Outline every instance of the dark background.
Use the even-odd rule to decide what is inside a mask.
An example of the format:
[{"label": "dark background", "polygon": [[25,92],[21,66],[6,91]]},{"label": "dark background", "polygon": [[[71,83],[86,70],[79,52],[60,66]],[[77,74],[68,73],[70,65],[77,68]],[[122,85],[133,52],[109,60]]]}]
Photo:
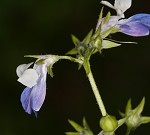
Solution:
[{"label": "dark background", "polygon": [[[79,123],[80,123],[84,115],[95,134],[96,134],[100,131],[99,122],[101,115],[100,113],[91,89],[83,69],[79,71],[77,69],[77,65],[68,61],[61,61],[54,66],[53,70],[55,75],[53,79],[48,76],[47,83],[47,94],[46,99],[36,119],[33,114],[30,116],[23,111],[20,101],[20,95],[24,88],[24,86],[17,82],[16,68],[19,64],[28,63],[35,60],[30,58],[25,58],[22,56],[29,54],[57,54],[62,55],[72,48],[73,44],[69,35],[74,34],[81,39],[89,32],[91,28],[95,28],[101,7],[98,0],[95,1],[91,0],[41,0],[0,0],[0,54],[1,58],[0,73],[0,124],[0,135],[62,135],[67,131],[74,131],[68,123],[67,119],[72,119]],[[150,36],[137,38],[125,35],[118,33],[120,34],[113,35],[112,38],[124,41],[137,41],[139,45],[129,44],[125,44],[119,47],[103,51],[102,55],[97,54],[91,58],[91,65],[98,87],[100,88],[101,94],[108,112],[119,119],[120,117],[118,113],[119,110],[124,111],[125,106],[128,99],[132,98],[133,107],[135,107],[145,95],[146,99],[146,103],[143,115],[150,115]],[[126,13],[126,17],[129,17],[137,13],[150,13],[149,5],[146,0],[134,0],[131,8]],[[143,135],[149,133],[150,124],[140,126],[132,135]],[[119,135],[124,135],[125,129],[124,125],[119,131]],[[109,10],[109,8],[105,8],[105,12]]]}]

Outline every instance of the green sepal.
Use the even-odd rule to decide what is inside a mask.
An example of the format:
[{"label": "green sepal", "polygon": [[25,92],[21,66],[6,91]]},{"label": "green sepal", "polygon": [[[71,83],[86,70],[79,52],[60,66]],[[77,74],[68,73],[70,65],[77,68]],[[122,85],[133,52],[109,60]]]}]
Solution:
[{"label": "green sepal", "polygon": [[75,122],[71,120],[68,120],[69,122],[75,130],[79,132],[83,130],[84,130],[84,128]]},{"label": "green sepal", "polygon": [[93,33],[93,29],[91,29],[91,30],[84,39],[83,38],[82,44],[85,45],[89,44],[90,41]]},{"label": "green sepal", "polygon": [[105,31],[101,33],[101,35],[103,39],[109,35],[115,30],[116,30],[116,27],[112,27],[110,28]]},{"label": "green sepal", "polygon": [[131,99],[129,99],[126,106],[125,113],[126,115],[130,113],[132,110]]},{"label": "green sepal", "polygon": [[140,115],[142,112],[144,108],[145,102],[145,97],[143,97],[143,98],[139,105],[133,110],[134,112],[134,114]]},{"label": "green sepal", "polygon": [[84,59],[84,66],[87,76],[90,72],[90,64],[88,59]]},{"label": "green sepal", "polygon": [[100,24],[100,25],[94,34],[93,33],[92,40],[93,40],[99,36],[100,36],[100,35],[102,24]]},{"label": "green sepal", "polygon": [[107,49],[120,46],[121,44],[116,43],[108,40],[103,40],[102,45],[102,49]]},{"label": "green sepal", "polygon": [[67,132],[64,134],[69,135],[80,135],[80,133],[76,132]]},{"label": "green sepal", "polygon": [[84,116],[83,121],[83,127],[86,129],[90,129],[90,128]]},{"label": "green sepal", "polygon": [[53,74],[51,65],[47,67],[47,71],[50,76],[53,77],[54,75]]},{"label": "green sepal", "polygon": [[39,60],[35,63],[38,65],[44,64],[46,59],[42,59],[40,60]]},{"label": "green sepal", "polygon": [[39,58],[43,55],[26,55],[23,57],[28,57],[35,58]]},{"label": "green sepal", "polygon": [[145,124],[150,122],[150,117],[146,116],[142,116],[144,117],[141,117],[141,124]]},{"label": "green sepal", "polygon": [[71,35],[72,40],[75,46],[78,46],[80,42],[80,40],[76,37],[73,35]]},{"label": "green sepal", "polygon": [[74,48],[72,49],[65,54],[67,55],[76,55],[77,54],[77,50],[78,49]]},{"label": "green sepal", "polygon": [[103,15],[103,11],[104,7],[102,7],[100,12],[98,22],[102,19]]},{"label": "green sepal", "polygon": [[108,22],[110,18],[111,14],[109,11],[104,19],[103,24],[109,23]]}]

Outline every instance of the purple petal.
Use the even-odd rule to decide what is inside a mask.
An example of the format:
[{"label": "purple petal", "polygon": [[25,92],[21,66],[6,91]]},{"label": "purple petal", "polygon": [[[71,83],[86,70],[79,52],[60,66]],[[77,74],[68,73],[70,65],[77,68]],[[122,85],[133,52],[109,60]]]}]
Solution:
[{"label": "purple petal", "polygon": [[25,112],[27,112],[29,114],[33,113],[32,112],[31,104],[30,100],[31,94],[32,89],[28,87],[26,87],[22,93],[21,96],[21,100],[20,98],[22,105],[23,109],[24,107]]},{"label": "purple petal", "polygon": [[138,14],[134,15],[129,18],[128,17],[128,22],[137,22],[142,24],[145,25],[150,29],[150,14]]},{"label": "purple petal", "polygon": [[121,32],[128,35],[133,36],[144,36],[149,35],[149,31],[148,27],[142,24],[135,22],[131,22],[121,25],[120,26],[120,32]]},{"label": "purple petal", "polygon": [[46,83],[44,79],[42,78],[40,78],[38,83],[36,83],[38,84],[34,86],[32,90],[32,94],[31,99],[32,105],[31,103],[33,111],[35,112],[39,111],[45,99],[46,93]]}]

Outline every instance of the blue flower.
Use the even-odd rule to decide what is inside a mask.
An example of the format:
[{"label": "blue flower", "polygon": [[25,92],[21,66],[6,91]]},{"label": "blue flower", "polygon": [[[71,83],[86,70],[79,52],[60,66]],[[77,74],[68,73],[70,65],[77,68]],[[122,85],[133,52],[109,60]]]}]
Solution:
[{"label": "blue flower", "polygon": [[37,72],[39,76],[37,80],[36,86],[35,84],[34,86],[30,88],[31,87],[26,87],[23,91],[21,95],[21,100],[20,98],[22,105],[22,106],[27,113],[29,114],[33,113],[31,112],[33,111],[37,117],[37,111],[39,111],[45,99],[46,93],[46,81],[47,69],[46,64],[41,64],[43,65],[35,65],[34,68]]},{"label": "blue flower", "polygon": [[137,14],[135,15],[134,15],[127,19],[122,19],[118,21],[117,27],[120,28],[120,32],[121,32],[128,35],[133,36],[144,36],[149,35],[150,27],[150,14]]},{"label": "blue flower", "polygon": [[51,70],[52,67],[54,63],[58,61],[58,59],[53,56],[41,56],[43,57],[39,57],[39,58],[35,63],[33,67],[34,68],[29,68],[33,63],[19,65],[16,70],[17,74],[19,78],[18,81],[27,87],[22,91],[21,98],[20,98],[22,105],[23,109],[29,114],[31,114],[33,111],[37,117],[37,113],[40,109],[45,99],[46,93],[46,79],[48,71]]}]

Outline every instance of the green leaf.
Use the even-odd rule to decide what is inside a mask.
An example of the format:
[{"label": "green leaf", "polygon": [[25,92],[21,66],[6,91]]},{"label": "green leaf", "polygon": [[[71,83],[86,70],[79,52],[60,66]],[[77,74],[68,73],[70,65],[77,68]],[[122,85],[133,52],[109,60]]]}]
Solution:
[{"label": "green leaf", "polygon": [[64,134],[69,135],[80,135],[80,133],[76,132],[67,132]]},{"label": "green leaf", "polygon": [[93,33],[93,29],[92,29],[83,40],[82,43],[85,45],[89,44],[91,38]]},{"label": "green leaf", "polygon": [[47,69],[48,74],[52,77],[54,76],[52,71],[52,67],[50,66],[48,66]]},{"label": "green leaf", "polygon": [[102,49],[108,49],[113,47],[117,47],[121,45],[121,44],[116,43],[108,40],[103,40],[102,45]]},{"label": "green leaf", "polygon": [[108,22],[110,18],[111,14],[109,11],[104,19],[103,24],[109,23]]},{"label": "green leaf", "polygon": [[73,35],[71,35],[72,40],[76,47],[80,42],[79,39]]},{"label": "green leaf", "polygon": [[84,130],[84,128],[75,122],[71,120],[68,120],[69,122],[75,130],[79,132],[83,130]]},{"label": "green leaf", "polygon": [[74,48],[72,49],[65,54],[67,55],[73,55],[77,54],[77,50],[78,49]]}]

